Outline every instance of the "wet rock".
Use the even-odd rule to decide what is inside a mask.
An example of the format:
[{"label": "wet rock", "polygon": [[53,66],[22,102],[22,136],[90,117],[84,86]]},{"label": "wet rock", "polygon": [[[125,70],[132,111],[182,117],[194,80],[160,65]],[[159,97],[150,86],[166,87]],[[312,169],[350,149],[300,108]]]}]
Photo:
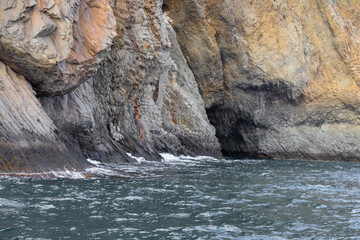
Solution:
[{"label": "wet rock", "polygon": [[[193,74],[189,68],[178,44],[174,31],[163,15],[161,2],[153,1],[117,1],[113,6],[113,2],[96,0],[90,1],[61,1],[43,0],[23,2],[18,0],[10,3],[0,11],[0,26],[2,34],[0,38],[0,58],[15,71],[25,76],[24,84],[30,87],[26,80],[30,82],[37,93],[38,100],[32,96],[46,119],[43,124],[52,129],[58,139],[54,142],[51,135],[44,134],[41,141],[62,148],[63,154],[72,156],[67,162],[72,162],[75,157],[82,168],[87,165],[86,158],[106,162],[116,163],[135,162],[124,152],[129,152],[149,160],[160,161],[161,157],[158,152],[170,152],[174,154],[221,156],[220,146],[215,136],[215,130],[208,120],[202,99]],[[60,155],[53,158],[56,166],[63,167],[67,166]],[[33,164],[33,170],[40,163],[51,170],[53,166],[40,159]],[[49,158],[57,152],[49,151],[42,159]],[[9,155],[5,151],[1,162],[8,161]],[[28,158],[19,158],[19,162],[27,164]],[[23,96],[24,103],[31,96]],[[14,172],[23,170],[13,167]],[[19,153],[24,152],[24,148],[19,148]],[[30,116],[29,120],[33,121],[35,116]],[[34,124],[33,128],[42,127]],[[34,151],[38,151],[34,145]]]}]

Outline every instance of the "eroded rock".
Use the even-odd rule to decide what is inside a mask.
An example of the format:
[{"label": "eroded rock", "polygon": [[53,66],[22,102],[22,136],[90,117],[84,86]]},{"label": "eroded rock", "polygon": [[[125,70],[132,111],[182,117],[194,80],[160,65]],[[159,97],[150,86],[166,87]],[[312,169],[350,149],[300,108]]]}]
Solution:
[{"label": "eroded rock", "polygon": [[81,169],[87,165],[86,158],[107,162],[123,163],[134,161],[124,152],[130,152],[150,160],[161,160],[159,152],[170,152],[174,154],[221,156],[219,144],[208,118],[216,128],[216,133],[225,154],[269,158],[358,160],[360,152],[355,143],[360,139],[360,119],[358,114],[360,95],[359,29],[360,3],[354,0],[346,1],[308,0],[298,1],[172,0],[158,1],[136,0],[0,0],[0,83],[0,171],[29,171],[67,167]]},{"label": "eroded rock", "polygon": [[[34,86],[43,108],[39,105],[48,120],[46,126],[61,134],[58,146],[65,146],[64,154],[75,152],[80,161],[90,158],[104,162],[124,163],[134,161],[125,152],[130,152],[144,157],[148,160],[161,160],[158,151],[190,155],[207,155],[220,156],[220,146],[215,136],[215,129],[210,124],[193,74],[189,68],[178,45],[175,34],[162,12],[162,3],[157,1],[117,1],[114,6],[112,1],[100,0],[87,1],[83,0],[61,1],[43,0],[23,1],[19,0],[7,3],[0,13],[0,57],[15,71],[22,74]],[[75,148],[66,150],[69,143]],[[53,142],[49,134],[49,143]],[[8,161],[6,155],[3,161]],[[46,136],[42,140],[46,142]]]},{"label": "eroded rock", "polygon": [[108,60],[100,70],[94,81],[95,90],[107,112],[109,131],[113,139],[118,141],[128,149],[135,150],[148,158],[157,158],[156,150],[162,152],[171,152],[175,154],[196,155],[207,155],[220,156],[220,147],[215,135],[215,131],[208,121],[204,107],[204,103],[199,93],[194,77],[185,60],[176,39],[175,34],[163,14],[161,1],[144,1],[140,0],[132,1],[121,0],[116,3],[114,10],[118,25],[117,31],[118,35],[115,42]]},{"label": "eroded rock", "polygon": [[132,163],[136,161],[128,156],[124,151],[122,146],[110,137],[107,128],[107,120],[103,108],[99,103],[98,99],[94,92],[93,84],[93,80],[88,80],[70,93],[62,96],[46,97],[42,97],[39,99],[45,111],[52,120],[57,128],[66,133],[72,138],[76,145],[80,148],[83,155],[82,158],[88,158],[106,163]]},{"label": "eroded rock", "polygon": [[44,111],[40,103],[36,97],[30,84],[21,76],[15,73],[7,66],[0,61],[0,163],[0,172],[35,172],[59,169],[83,169],[86,165],[86,161],[78,147],[73,142],[60,132],[53,122]]},{"label": "eroded rock", "polygon": [[86,0],[57,1],[49,0],[36,0],[26,1],[20,0],[8,1],[2,0],[0,10],[0,59],[10,66],[17,72],[23,75],[34,86],[36,91],[42,95],[58,95],[68,93],[87,80],[97,70],[106,50],[110,47],[115,36],[115,22],[112,10],[112,0],[98,0],[94,1]]},{"label": "eroded rock", "polygon": [[[328,1],[324,0],[308,1],[241,1],[225,0],[219,1],[165,0],[168,15],[175,30],[181,47],[202,91],[210,120],[217,129],[217,134],[225,154],[245,156],[277,158],[354,160],[359,158],[359,150],[354,144],[358,139],[360,91],[359,86],[359,37],[356,33],[360,27],[359,23],[360,5],[358,1]],[[219,67],[211,68],[208,63]]]}]

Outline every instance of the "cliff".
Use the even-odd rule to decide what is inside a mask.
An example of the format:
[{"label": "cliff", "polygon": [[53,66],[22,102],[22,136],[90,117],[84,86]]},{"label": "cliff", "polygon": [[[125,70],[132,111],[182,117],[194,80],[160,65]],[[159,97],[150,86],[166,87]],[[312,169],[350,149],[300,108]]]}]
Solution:
[{"label": "cliff", "polygon": [[360,2],[355,0],[346,1],[310,0],[265,1],[205,0],[201,1],[185,0],[165,0],[168,15],[184,54],[196,78],[205,101],[208,117],[217,130],[217,136],[225,154],[256,157],[302,159],[347,160],[359,160],[360,149],[356,146],[360,136],[359,119],[360,87],[359,28]]},{"label": "cliff", "polygon": [[159,152],[170,152],[174,154],[221,156],[219,143],[215,136],[215,128],[210,124],[193,74],[187,64],[176,39],[175,32],[163,16],[161,1],[108,1],[104,0],[44,1],[29,1],[15,0],[0,4],[0,58],[4,70],[0,77],[3,86],[0,90],[1,103],[0,148],[1,171],[10,172],[24,171],[28,172],[67,168],[81,169],[88,164],[85,158],[91,158],[99,161],[121,163],[134,161],[125,152],[145,157],[149,160],[161,160]]},{"label": "cliff", "polygon": [[161,160],[159,152],[169,152],[174,154],[222,156],[220,150],[226,155],[274,158],[342,160],[359,160],[360,152],[356,144],[360,137],[358,106],[360,102],[360,66],[358,30],[360,26],[360,3],[355,0],[343,1],[311,0],[264,1],[236,0],[66,0],[0,0],[0,172],[25,172],[67,168],[81,169],[88,165],[86,158],[118,163],[135,161],[126,152],[145,157],[150,160]]}]

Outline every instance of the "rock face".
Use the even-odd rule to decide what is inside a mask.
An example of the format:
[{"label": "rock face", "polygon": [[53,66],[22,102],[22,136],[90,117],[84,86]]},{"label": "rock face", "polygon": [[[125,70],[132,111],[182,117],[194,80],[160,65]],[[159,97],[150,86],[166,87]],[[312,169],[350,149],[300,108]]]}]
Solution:
[{"label": "rock face", "polygon": [[360,139],[360,58],[359,54],[360,38],[357,33],[360,28],[360,3],[356,0],[343,1],[315,0],[258,1],[250,0],[116,0],[0,0],[0,172],[37,171],[67,168],[82,169],[88,166],[86,157],[105,162],[120,163],[135,161],[126,152],[144,157],[149,160],[161,160],[159,152],[169,152],[175,154],[221,156],[219,140],[224,154],[242,156],[274,158],[348,160],[359,160],[360,151],[356,144]]},{"label": "rock face", "polygon": [[[9,66],[2,64],[5,71],[0,82],[14,81],[13,85],[24,85],[22,92],[8,86],[3,92],[8,98],[0,98],[2,105],[1,116],[7,116],[6,123],[1,125],[0,132],[0,162],[3,166],[0,172],[37,171],[67,168],[82,169],[89,165],[86,158],[107,162],[121,163],[134,161],[124,151],[153,160],[161,160],[159,152],[170,152],[174,154],[221,156],[220,146],[215,136],[215,128],[210,125],[194,76],[187,64],[176,39],[175,33],[163,14],[161,1],[130,1],[120,0],[115,2],[103,0],[85,1],[27,1],[13,0],[0,5],[0,59]],[[35,106],[23,110],[22,105],[26,105],[27,99]],[[15,104],[16,97],[22,99],[21,104]],[[23,139],[24,144],[18,143],[18,139]],[[15,110],[19,116],[13,116]],[[22,129],[23,124],[29,127]],[[36,153],[40,151],[41,158]],[[32,88],[26,81],[31,82]],[[20,128],[18,132],[14,126]]]},{"label": "rock face", "polygon": [[45,171],[50,169],[65,168],[71,169],[85,166],[81,161],[81,151],[70,141],[65,141],[65,139],[57,129],[53,122],[43,110],[39,101],[35,96],[31,86],[23,77],[15,73],[7,66],[4,63],[0,62],[0,125],[0,168],[1,172],[18,172]]},{"label": "rock face", "polygon": [[161,1],[128,1],[122,0],[115,3],[114,11],[118,25],[117,32],[118,36],[115,41],[108,59],[98,73],[94,80],[95,88],[103,106],[106,106],[106,113],[110,135],[124,146],[131,150],[135,149],[139,152],[146,151],[149,155],[154,155],[154,150],[179,154],[192,155],[196,154],[220,156],[220,147],[215,135],[215,129],[210,124],[207,118],[203,101],[198,91],[197,85],[193,74],[187,65],[176,39],[175,33],[163,15]]},{"label": "rock face", "polygon": [[45,111],[59,130],[67,134],[81,151],[82,155],[80,159],[91,158],[103,162],[112,163],[135,162],[123,150],[121,146],[109,136],[107,129],[106,120],[104,117],[104,110],[100,105],[97,97],[94,92],[92,79],[87,81],[70,93],[62,96],[48,97],[42,97],[39,99]]},{"label": "rock face", "polygon": [[71,0],[67,1],[55,0],[1,0],[0,13],[0,46],[1,52],[0,59],[26,78],[35,88],[38,94],[46,95],[63,94],[68,92],[87,80],[97,70],[106,50],[111,46],[112,40],[116,35],[115,28],[116,23],[114,19],[111,0]]},{"label": "rock face", "polygon": [[286,0],[288,1],[217,0],[165,0],[166,9],[184,54],[196,78],[204,98],[209,118],[217,130],[217,135],[225,154],[246,156],[276,158],[315,159],[358,160],[360,151],[356,144],[360,140],[359,115],[360,93],[359,56],[360,38],[357,33],[360,28],[360,1],[330,1],[324,0],[306,1]]}]

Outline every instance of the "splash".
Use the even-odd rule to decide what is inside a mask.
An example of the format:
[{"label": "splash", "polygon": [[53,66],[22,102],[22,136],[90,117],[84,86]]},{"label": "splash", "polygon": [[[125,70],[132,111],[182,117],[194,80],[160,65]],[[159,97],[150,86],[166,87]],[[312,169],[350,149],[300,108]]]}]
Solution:
[{"label": "splash", "polygon": [[19,178],[64,179],[62,178],[71,179],[105,178],[133,178],[154,177],[159,176],[159,174],[164,168],[176,165],[179,166],[194,166],[204,164],[208,162],[226,161],[206,156],[199,156],[195,157],[187,156],[177,156],[167,153],[161,153],[163,160],[160,162],[149,161],[142,157],[137,157],[129,153],[126,154],[136,160],[136,163],[132,164],[125,164],[105,163],[91,159],[86,160],[91,165],[83,170],[85,171],[80,171],[73,169],[63,169],[33,173],[0,173],[0,178],[14,177]]}]

